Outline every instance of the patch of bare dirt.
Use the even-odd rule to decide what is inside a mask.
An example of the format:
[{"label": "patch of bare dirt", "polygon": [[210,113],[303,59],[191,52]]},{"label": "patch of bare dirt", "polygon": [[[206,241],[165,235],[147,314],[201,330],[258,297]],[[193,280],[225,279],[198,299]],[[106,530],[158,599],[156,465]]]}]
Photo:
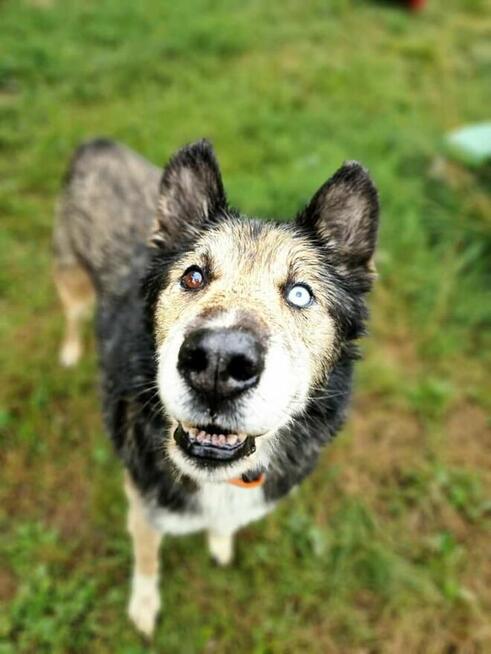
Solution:
[{"label": "patch of bare dirt", "polygon": [[482,477],[488,484],[491,491],[491,417],[480,407],[468,402],[459,404],[451,412],[446,423],[446,444],[444,454],[449,464],[467,467],[479,470]]},{"label": "patch of bare dirt", "polygon": [[403,469],[417,465],[424,452],[424,433],[417,418],[409,412],[397,411],[389,412],[385,409],[377,408],[377,401],[365,396],[357,402],[356,409],[349,421],[348,434],[340,436],[339,447],[333,447],[329,462],[339,466],[342,486],[347,494],[373,497],[380,488],[380,484],[397,478]]},{"label": "patch of bare dirt", "polygon": [[86,455],[81,452],[74,452],[68,460],[61,461],[58,457],[39,457],[36,461],[23,449],[11,450],[5,453],[2,464],[3,476],[0,497],[3,509],[10,515],[12,520],[40,519],[60,532],[62,536],[70,537],[75,533],[79,534],[88,520],[88,500],[90,479],[88,474]]},{"label": "patch of bare dirt", "polygon": [[17,588],[17,581],[13,572],[0,563],[0,602],[7,602],[11,600],[14,596]]}]

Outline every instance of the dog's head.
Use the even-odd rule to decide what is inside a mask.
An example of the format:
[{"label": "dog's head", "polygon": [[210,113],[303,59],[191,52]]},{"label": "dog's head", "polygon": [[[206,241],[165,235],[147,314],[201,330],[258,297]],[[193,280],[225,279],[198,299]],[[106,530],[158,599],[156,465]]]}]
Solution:
[{"label": "dog's head", "polygon": [[163,173],[160,201],[153,239],[156,253],[147,287],[148,301],[158,360],[158,391],[172,426],[167,438],[167,452],[178,468],[196,480],[226,480],[247,472],[267,468],[276,448],[281,446],[281,430],[301,417],[312,395],[326,384],[331,370],[351,342],[361,334],[365,315],[363,296],[370,287],[378,218],[378,195],[366,171],[356,162],[345,163],[319,190],[293,223],[257,221],[240,215],[228,207],[219,169],[211,145],[203,141],[180,150],[171,160]]}]

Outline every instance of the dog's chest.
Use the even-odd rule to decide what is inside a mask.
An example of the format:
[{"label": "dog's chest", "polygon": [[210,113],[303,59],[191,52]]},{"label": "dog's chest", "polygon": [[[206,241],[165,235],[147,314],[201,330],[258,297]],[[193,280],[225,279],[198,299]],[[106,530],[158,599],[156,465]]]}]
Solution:
[{"label": "dog's chest", "polygon": [[265,501],[262,488],[246,489],[226,484],[209,484],[204,486],[200,494],[200,503],[208,528],[221,533],[229,533],[252,521],[257,520],[263,516],[274,507]]},{"label": "dog's chest", "polygon": [[224,483],[216,483],[214,484],[205,484],[197,494],[195,510],[191,512],[175,512],[160,508],[152,510],[151,515],[152,521],[157,528],[164,533],[175,534],[183,534],[203,530],[210,530],[222,534],[228,534],[251,522],[259,519],[274,508],[274,504],[265,500],[262,488],[244,489]]}]

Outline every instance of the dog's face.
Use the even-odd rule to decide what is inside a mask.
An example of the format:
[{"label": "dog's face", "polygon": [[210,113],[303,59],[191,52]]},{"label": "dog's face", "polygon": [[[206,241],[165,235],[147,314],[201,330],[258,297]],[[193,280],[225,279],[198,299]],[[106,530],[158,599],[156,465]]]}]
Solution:
[{"label": "dog's face", "polygon": [[219,171],[211,147],[204,141],[180,151],[165,169],[154,243],[164,251],[173,250],[152,301],[154,330],[158,362],[158,386],[161,399],[172,424],[166,450],[178,468],[196,480],[223,480],[267,468],[281,442],[281,430],[303,413],[313,392],[324,385],[342,350],[343,341],[356,335],[355,319],[361,324],[361,294],[367,290],[376,235],[378,207],[376,193],[364,169],[357,164],[347,164],[321,188],[294,223],[268,223],[241,217],[228,210]]}]

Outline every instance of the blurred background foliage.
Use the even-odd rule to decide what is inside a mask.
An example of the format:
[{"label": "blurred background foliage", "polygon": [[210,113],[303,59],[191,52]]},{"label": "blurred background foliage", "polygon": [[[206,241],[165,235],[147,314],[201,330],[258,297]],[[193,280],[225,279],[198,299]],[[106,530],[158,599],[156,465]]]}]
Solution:
[{"label": "blurred background foliage", "polygon": [[[188,0],[178,3],[120,0],[4,0],[0,5],[0,359],[2,378],[0,393],[0,654],[25,652],[212,653],[367,652],[483,653],[491,650],[491,565],[489,559],[491,500],[490,363],[491,210],[489,166],[472,171],[442,156],[442,138],[449,129],[490,117],[491,14],[487,0],[430,0],[425,11],[412,15],[395,2],[350,0]],[[122,140],[161,166],[176,147],[205,135],[216,144],[231,202],[251,215],[291,217],[344,159],[358,159],[368,166],[380,190],[383,214],[378,261],[379,280],[372,298],[371,336],[364,341],[354,409],[345,431],[324,455],[314,475],[272,516],[240,534],[236,566],[227,571],[212,568],[201,535],[165,542],[162,553],[164,614],[153,646],[143,644],[125,618],[130,562],[120,470],[101,427],[93,346],[77,371],[62,371],[55,362],[63,323],[50,278],[50,235],[56,194],[71,150],[94,134]]]}]

